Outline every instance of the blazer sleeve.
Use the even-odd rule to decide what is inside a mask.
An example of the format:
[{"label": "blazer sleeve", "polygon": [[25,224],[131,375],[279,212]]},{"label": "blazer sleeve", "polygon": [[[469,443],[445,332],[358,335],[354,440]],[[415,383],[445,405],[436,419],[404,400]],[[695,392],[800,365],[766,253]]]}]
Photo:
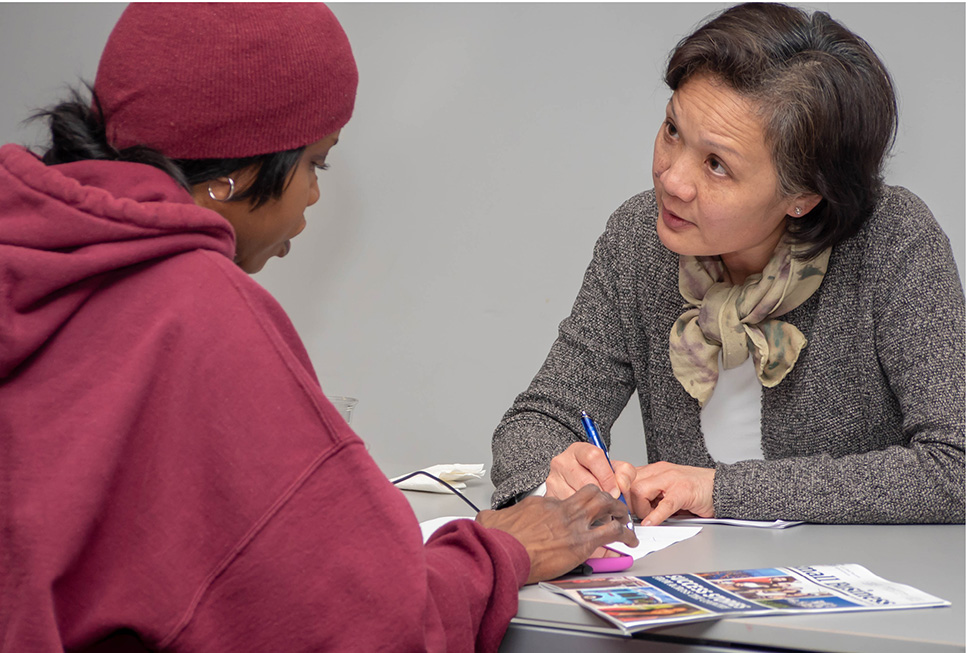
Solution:
[{"label": "blazer sleeve", "polygon": [[551,459],[573,443],[586,440],[580,420],[580,411],[585,410],[598,422],[605,444],[610,445],[610,426],[620,414],[637,385],[626,341],[627,327],[623,321],[619,303],[623,301],[616,283],[618,241],[625,237],[626,223],[634,218],[632,212],[619,210],[609,220],[607,228],[597,242],[570,315],[560,323],[557,337],[544,363],[526,390],[518,396],[497,427],[492,440],[493,467],[492,479],[496,488],[492,498],[494,509],[512,503],[522,494],[528,493],[546,480]]}]

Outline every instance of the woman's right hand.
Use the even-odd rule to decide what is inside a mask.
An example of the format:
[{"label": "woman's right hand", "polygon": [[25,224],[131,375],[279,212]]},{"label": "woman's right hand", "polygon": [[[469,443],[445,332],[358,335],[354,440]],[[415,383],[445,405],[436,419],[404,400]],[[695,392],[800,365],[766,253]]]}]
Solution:
[{"label": "woman's right hand", "polygon": [[616,498],[622,493],[627,494],[636,478],[636,468],[628,462],[613,460],[613,472],[603,451],[590,443],[578,442],[571,445],[562,453],[551,459],[550,472],[546,480],[547,488],[546,495],[562,499],[569,497],[587,484],[595,485]]}]

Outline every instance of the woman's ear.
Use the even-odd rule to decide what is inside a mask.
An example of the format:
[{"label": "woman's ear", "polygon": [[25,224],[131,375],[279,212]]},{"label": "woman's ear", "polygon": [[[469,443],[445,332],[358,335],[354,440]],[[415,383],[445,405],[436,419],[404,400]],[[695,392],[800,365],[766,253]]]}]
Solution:
[{"label": "woman's ear", "polygon": [[823,198],[817,194],[803,194],[793,198],[789,203],[789,208],[785,213],[794,218],[801,217],[809,213]]},{"label": "woman's ear", "polygon": [[231,199],[236,194],[235,181],[232,177],[221,177],[194,185],[191,192],[193,198],[196,204],[209,208],[214,208],[213,203],[222,203]]}]

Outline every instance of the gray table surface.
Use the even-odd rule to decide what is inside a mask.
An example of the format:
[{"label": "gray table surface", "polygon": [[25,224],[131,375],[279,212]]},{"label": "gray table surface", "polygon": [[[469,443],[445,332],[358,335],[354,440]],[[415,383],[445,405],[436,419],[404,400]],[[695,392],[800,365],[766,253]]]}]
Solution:
[{"label": "gray table surface", "polygon": [[[522,589],[517,617],[513,620],[501,651],[648,651],[662,653],[675,651],[824,651],[838,653],[934,653],[966,650],[966,528],[960,525],[894,526],[835,526],[807,524],[781,530],[770,530],[706,524],[698,535],[638,560],[626,574],[647,575],[778,566],[857,563],[888,580],[907,584],[951,602],[951,607],[909,610],[728,619],[650,630],[631,638],[621,635],[617,629],[567,599],[531,585]],[[475,511],[454,495],[406,491],[406,495],[420,521],[442,516],[472,516]],[[480,508],[488,507],[492,487],[487,481],[471,481],[464,493]]]}]

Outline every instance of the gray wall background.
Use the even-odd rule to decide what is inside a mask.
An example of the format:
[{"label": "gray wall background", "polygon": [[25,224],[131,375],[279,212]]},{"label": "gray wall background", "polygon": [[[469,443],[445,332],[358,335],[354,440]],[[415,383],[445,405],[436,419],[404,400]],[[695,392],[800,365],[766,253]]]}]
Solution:
[{"label": "gray wall background", "polygon": [[[627,197],[650,187],[651,148],[669,94],[660,82],[662,65],[673,44],[723,4],[403,4],[332,4],[354,47],[361,78],[355,114],[329,158],[332,169],[321,176],[322,200],[306,214],[310,223],[284,261],[274,260],[256,277],[284,306],[304,339],[325,391],[360,398],[353,425],[389,474],[443,462],[490,462],[490,433],[516,394],[530,382],[554,339],[558,322],[568,313],[597,238],[611,212]],[[886,179],[915,191],[927,202],[950,237],[962,277],[966,243],[964,209],[965,4],[821,3],[799,6],[827,11],[871,43],[893,74],[900,100],[900,131]],[[39,128],[19,124],[32,109],[49,104],[80,79],[93,80],[99,54],[124,4],[9,4],[0,4],[0,140],[39,144]],[[614,428],[614,456],[642,461],[645,447],[635,398]]]}]

